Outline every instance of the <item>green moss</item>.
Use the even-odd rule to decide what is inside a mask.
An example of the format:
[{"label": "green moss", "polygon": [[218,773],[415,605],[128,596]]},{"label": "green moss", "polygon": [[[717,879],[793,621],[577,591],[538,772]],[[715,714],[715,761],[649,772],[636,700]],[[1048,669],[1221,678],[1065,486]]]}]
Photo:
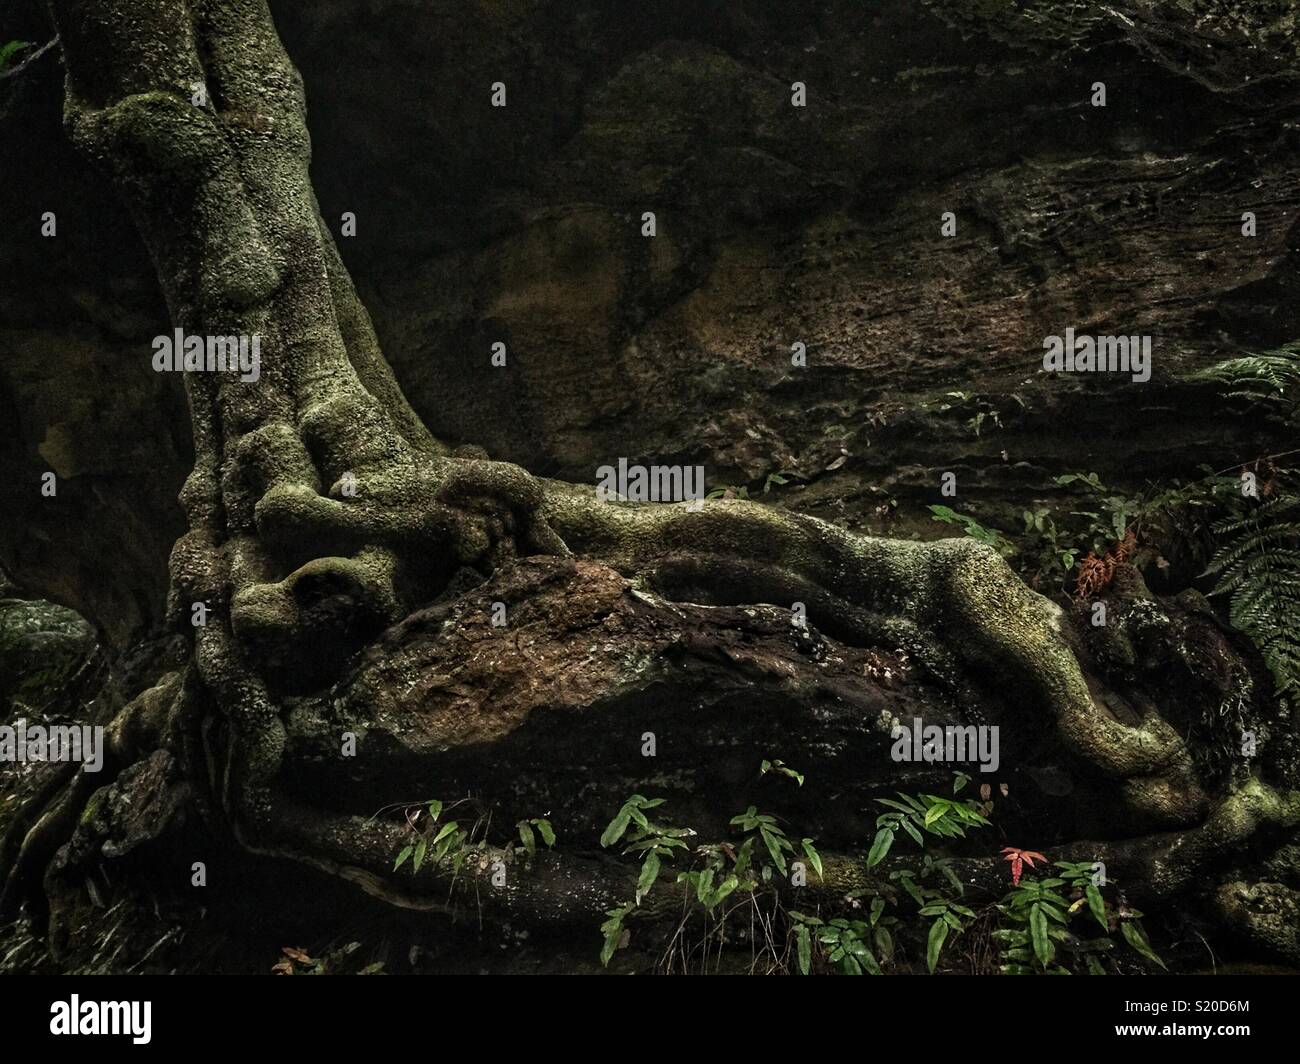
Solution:
[{"label": "green moss", "polygon": [[111,786],[104,786],[97,789],[92,793],[85,806],[78,821],[79,825],[88,830],[93,830],[100,826],[100,814],[105,810],[106,804],[112,790]]},{"label": "green moss", "polygon": [[76,612],[49,602],[36,600],[0,599],[0,699],[14,698],[29,706],[40,706],[49,701],[86,661],[95,650],[96,638],[88,623]]}]

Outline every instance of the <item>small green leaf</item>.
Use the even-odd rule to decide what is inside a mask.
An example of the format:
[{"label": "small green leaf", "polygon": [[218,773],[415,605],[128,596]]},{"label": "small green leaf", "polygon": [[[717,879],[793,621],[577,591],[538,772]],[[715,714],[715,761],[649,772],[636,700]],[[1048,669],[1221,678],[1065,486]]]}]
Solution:
[{"label": "small green leaf", "polygon": [[1084,888],[1090,911],[1102,928],[1109,933],[1109,927],[1106,915],[1104,899],[1098,887],[1090,883]]},{"label": "small green leaf", "polygon": [[1029,921],[1034,952],[1040,963],[1045,967],[1054,959],[1055,951],[1047,932],[1047,919],[1040,904],[1036,903],[1030,909]]},{"label": "small green leaf", "polygon": [[556,841],[556,835],[550,822],[545,819],[539,818],[533,821],[547,848],[553,847]]},{"label": "small green leaf", "polygon": [[875,926],[886,905],[885,899],[881,896],[877,896],[872,899],[870,914],[870,925]]},{"label": "small green leaf", "polygon": [[910,820],[904,820],[900,822],[902,827],[918,845],[924,847],[924,840],[920,832]]},{"label": "small green leaf", "polygon": [[636,900],[637,904],[651,889],[658,876],[660,868],[660,859],[657,853],[652,851],[647,854],[643,863],[636,890]]},{"label": "small green leaf", "polygon": [[882,960],[889,963],[893,957],[893,942],[891,934],[885,926],[876,926],[874,933],[874,939]]},{"label": "small green leaf", "polygon": [[602,847],[611,846],[621,838],[626,830],[630,821],[630,813],[625,805],[607,827],[601,837],[600,842]]},{"label": "small green leaf", "polygon": [[1139,924],[1131,920],[1123,920],[1121,924],[1121,930],[1124,937],[1131,947],[1144,957],[1157,964],[1162,968],[1166,967],[1163,961],[1155,954]]},{"label": "small green leaf", "polygon": [[739,884],[739,879],[734,875],[730,875],[718,886],[713,895],[710,904],[710,908],[714,907],[722,901],[738,888]]},{"label": "small green leaf", "polygon": [[413,872],[418,872],[424,861],[428,843],[427,837],[422,836],[417,842],[414,849]]},{"label": "small green leaf", "polygon": [[882,828],[877,833],[866,861],[867,867],[874,867],[879,864],[887,854],[894,840],[894,832],[888,828]]},{"label": "small green leaf", "polygon": [[600,959],[603,966],[607,966],[613,955],[619,947],[624,934],[622,921],[628,910],[624,909],[607,911],[611,918],[600,928],[605,936],[600,954]]},{"label": "small green leaf", "polygon": [[768,827],[764,826],[760,830],[761,835],[774,864],[783,876],[787,873],[787,867],[777,838]]},{"label": "small green leaf", "polygon": [[933,924],[929,933],[927,947],[927,963],[930,974],[934,973],[940,954],[949,932],[949,925],[942,919],[938,919]]},{"label": "small green leaf", "polygon": [[796,937],[799,971],[805,975],[809,975],[811,962],[811,937],[809,929],[806,925],[801,924],[796,927]]},{"label": "small green leaf", "polygon": [[400,868],[405,861],[410,858],[413,852],[413,846],[409,845],[400,850],[394,866],[394,871]]},{"label": "small green leaf", "polygon": [[820,879],[823,875],[823,865],[820,855],[813,845],[813,840],[808,838],[802,839],[802,845],[804,852]]},{"label": "small green leaf", "polygon": [[914,901],[919,905],[924,905],[924,898],[914,880],[909,877],[902,877],[900,881],[905,890]]}]

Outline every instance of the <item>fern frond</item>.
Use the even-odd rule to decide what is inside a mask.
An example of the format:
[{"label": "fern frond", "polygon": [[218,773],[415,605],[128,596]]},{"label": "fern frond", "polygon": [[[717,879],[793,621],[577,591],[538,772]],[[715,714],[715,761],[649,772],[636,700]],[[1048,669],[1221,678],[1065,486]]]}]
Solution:
[{"label": "fern frond", "polygon": [[1204,369],[1193,375],[1195,379],[1225,385],[1231,392],[1239,392],[1250,398],[1282,397],[1290,389],[1300,383],[1300,342],[1294,342],[1269,352],[1226,360]]},{"label": "fern frond", "polygon": [[1285,547],[1289,544],[1300,543],[1300,524],[1287,522],[1271,527],[1260,528],[1257,524],[1248,524],[1243,527],[1216,529],[1216,535],[1233,537],[1215,553],[1206,568],[1205,575],[1213,575],[1227,571],[1235,571],[1240,565],[1263,564],[1269,560],[1268,548],[1272,548],[1279,552],[1270,559],[1275,564],[1283,564],[1289,560],[1300,560],[1300,555],[1295,555]]},{"label": "fern frond", "polygon": [[1254,642],[1273,675],[1278,694],[1289,701],[1300,694],[1300,522],[1290,519],[1300,511],[1300,496],[1280,496],[1258,504],[1243,499],[1239,505],[1250,508],[1214,523],[1213,530],[1219,545],[1204,573],[1220,577],[1210,595],[1229,595],[1229,621]]}]

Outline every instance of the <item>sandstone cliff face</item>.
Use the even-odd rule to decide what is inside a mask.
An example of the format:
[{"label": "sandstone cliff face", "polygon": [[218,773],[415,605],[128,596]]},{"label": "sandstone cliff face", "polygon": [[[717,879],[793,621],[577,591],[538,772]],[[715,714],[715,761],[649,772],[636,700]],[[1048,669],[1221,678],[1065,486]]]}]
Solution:
[{"label": "sandstone cliff face", "polygon": [[[433,432],[551,475],[589,482],[609,460],[704,463],[711,486],[761,484],[769,472],[794,469],[812,482],[774,493],[781,502],[885,533],[938,535],[922,504],[936,501],[939,472],[957,472],[962,506],[995,524],[1053,492],[1052,475],[1090,469],[1127,488],[1258,453],[1271,443],[1183,378],[1209,362],[1297,336],[1295,221],[1300,195],[1294,17],[1280,4],[1137,2],[1116,5],[1017,3],[645,4],[611,13],[607,5],[356,3],[276,4],[282,34],[306,81],[321,211],[338,233],[343,211],[356,212],[357,235],[339,242],[402,385]],[[18,77],[0,81],[0,128],[11,151],[0,195],[10,235],[0,248],[0,407],[5,413],[0,559],[33,590],[83,608],[118,642],[159,619],[167,551],[183,523],[175,497],[191,459],[185,405],[177,381],[149,369],[149,339],[168,328],[150,266],[123,210],[64,142],[59,61],[53,51]],[[1071,326],[1082,332],[1153,336],[1153,380],[1137,385],[1123,375],[1048,376],[1041,372],[1043,338]],[[25,4],[13,35],[47,40],[41,4]],[[40,209],[57,213],[58,237],[40,237]],[[58,473],[58,497],[41,497],[39,475]],[[495,81],[506,83],[508,107],[489,106]],[[508,345],[507,368],[489,363],[495,341]],[[790,106],[794,81],[807,85],[807,107]],[[790,365],[794,342],[806,344],[807,368]],[[644,211],[656,213],[657,236],[640,235]],[[942,212],[956,215],[956,236],[940,236]],[[1242,213],[1254,212],[1258,236],[1242,236]],[[1097,81],[1106,83],[1107,106],[1090,105]]]}]

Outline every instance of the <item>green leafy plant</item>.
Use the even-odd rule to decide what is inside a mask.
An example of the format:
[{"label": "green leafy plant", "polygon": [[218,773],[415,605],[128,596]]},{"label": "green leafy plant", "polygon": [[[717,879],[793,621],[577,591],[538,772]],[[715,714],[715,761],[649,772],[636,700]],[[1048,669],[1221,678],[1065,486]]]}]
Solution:
[{"label": "green leafy plant", "polygon": [[768,495],[774,486],[785,486],[793,479],[806,480],[803,475],[792,470],[783,470],[779,472],[770,472],[766,475],[760,494]]},{"label": "green leafy plant", "polygon": [[1217,577],[1211,596],[1228,596],[1230,623],[1255,643],[1274,677],[1279,696],[1293,704],[1300,689],[1300,496],[1282,496],[1260,501],[1242,498],[1234,514],[1215,523],[1214,532],[1221,544],[1206,569],[1206,575]]},{"label": "green leafy plant", "polygon": [[804,784],[805,778],[803,774],[789,767],[782,760],[764,760],[760,764],[760,775],[774,774],[794,780],[801,788]]},{"label": "green leafy plant", "polygon": [[638,855],[642,862],[633,900],[617,908],[606,910],[607,919],[601,926],[603,941],[600,957],[603,965],[607,965],[617,950],[626,946],[631,934],[624,924],[657,882],[665,859],[671,859],[676,852],[689,849],[685,839],[695,834],[691,829],[673,827],[652,822],[645,813],[663,805],[666,800],[633,794],[623,804],[601,836],[601,847],[611,847],[625,839],[622,851],[625,855]]},{"label": "green leafy plant", "polygon": [[[866,860],[868,868],[880,864],[891,850],[900,830],[924,849],[926,836],[941,838],[964,838],[968,830],[991,826],[982,810],[984,806],[971,799],[948,798],[930,794],[912,795],[898,793],[898,799],[875,799],[888,810],[877,818],[877,831]],[[888,877],[916,903],[919,917],[930,921],[926,941],[927,968],[931,973],[935,971],[945,945],[951,937],[963,933],[978,916],[973,910],[956,900],[964,895],[964,888],[949,859],[928,854],[923,854],[920,869],[903,868],[892,871]],[[956,796],[969,783],[970,775],[959,772],[954,774],[953,792]],[[930,882],[944,882],[955,891],[955,898]]]},{"label": "green leafy plant", "polygon": [[1037,972],[1052,974],[1069,974],[1068,970],[1056,962],[1056,942],[1065,940],[1069,933],[1064,926],[1068,923],[1069,902],[1054,887],[1062,885],[1065,881],[1048,879],[1044,881],[1023,880],[1016,884],[999,907],[1009,926],[994,932],[994,937],[1003,943],[1003,963],[1001,971],[1005,974],[1033,974]]},{"label": "green leafy plant", "polygon": [[412,806],[405,811],[408,841],[398,853],[394,866],[396,872],[410,859],[413,874],[417,874],[426,861],[436,866],[448,860],[454,872],[459,872],[464,860],[471,833],[454,820],[442,821],[443,803],[437,799],[418,806]]},{"label": "green leafy plant", "polygon": [[804,475],[792,470],[783,470],[775,472],[770,472],[765,476],[761,486],[752,495],[747,485],[724,485],[710,491],[705,495],[705,499],[731,498],[749,499],[755,495],[768,495],[773,487],[786,485],[793,479],[804,480],[808,479]]},{"label": "green leafy plant", "polygon": [[866,860],[868,868],[880,863],[892,848],[897,832],[904,831],[920,846],[924,846],[924,833],[941,837],[963,837],[968,828],[990,826],[990,822],[979,810],[977,803],[969,799],[960,800],[925,794],[916,796],[900,793],[897,799],[876,799],[877,803],[893,811],[879,815],[876,823],[877,831]]},{"label": "green leafy plant", "polygon": [[889,927],[892,917],[882,917],[885,902],[879,898],[879,908],[873,907],[870,921],[836,918],[828,920],[795,912],[789,914],[796,945],[796,957],[799,973],[810,974],[815,946],[819,947],[830,964],[835,965],[846,975],[883,974],[880,961],[890,962],[893,952],[893,942]]},{"label": "green leafy plant", "polygon": [[[1210,595],[1228,596],[1230,622],[1255,643],[1273,675],[1280,699],[1293,706],[1300,686],[1300,556],[1300,501],[1292,487],[1295,473],[1276,464],[1283,455],[1271,455],[1245,464],[1264,480],[1253,497],[1238,490],[1227,494],[1229,512],[1212,525],[1216,549],[1204,573],[1218,579]],[[1196,374],[1196,378],[1219,386],[1227,400],[1243,403],[1253,412],[1294,429],[1300,422],[1300,340],[1269,351],[1223,361]]]},{"label": "green leafy plant", "polygon": [[1134,519],[1142,514],[1145,508],[1141,498],[1109,493],[1096,474],[1069,473],[1053,478],[1059,486],[1083,485],[1092,493],[1098,508],[1094,510],[1071,511],[1071,515],[1087,519],[1080,535],[1084,544],[1095,554],[1102,554],[1113,544],[1124,540]]},{"label": "green leafy plant", "polygon": [[1269,415],[1288,423],[1293,423],[1300,412],[1300,340],[1269,351],[1222,361],[1193,375],[1192,379],[1217,385],[1228,399],[1245,401],[1248,406],[1262,409]]},{"label": "green leafy plant", "polygon": [[703,868],[679,872],[678,881],[688,885],[698,902],[707,912],[711,912],[740,888],[753,889],[754,883],[748,877],[752,847],[737,855],[721,845],[712,845],[700,848],[701,856],[706,860]]},{"label": "green leafy plant", "polygon": [[556,840],[556,836],[552,826],[546,818],[530,818],[518,822],[517,829],[523,847],[529,858],[535,857],[537,850],[537,837],[540,836],[546,848],[553,848]]},{"label": "green leafy plant", "polygon": [[933,919],[927,939],[926,961],[929,972],[933,974],[940,958],[942,949],[952,934],[961,934],[977,917],[971,909],[944,896],[940,892],[934,891],[919,911],[920,916]]},{"label": "green leafy plant", "polygon": [[[755,840],[762,842],[758,872],[762,881],[767,883],[776,872],[783,876],[788,876],[787,855],[795,854],[796,848],[772,816],[758,813],[754,806],[750,806],[744,813],[732,818],[730,824],[734,827],[740,827],[745,834],[745,838],[741,845],[741,854],[753,853]],[[822,876],[823,868],[821,858],[811,838],[803,838],[800,844],[804,854],[818,875]]]},{"label": "green leafy plant", "polygon": [[1130,561],[1140,541],[1163,569],[1168,567],[1170,558],[1202,565],[1213,543],[1205,531],[1208,520],[1239,492],[1239,481],[1207,470],[1205,477],[1184,484],[1176,481],[1169,487],[1149,488],[1136,496],[1110,490],[1095,472],[1071,472],[1053,478],[1056,485],[1084,490],[1086,500],[1067,512],[1042,506],[1023,510],[1017,566],[1033,586],[1060,585],[1077,569],[1076,595],[1084,598],[1101,590],[1113,575],[1115,561]]},{"label": "green leafy plant", "polygon": [[750,494],[747,486],[742,485],[738,486],[729,485],[725,485],[711,490],[706,494],[705,498],[710,500],[726,498],[749,499]]},{"label": "green leafy plant", "polygon": [[1024,535],[1028,545],[1023,553],[1022,571],[1031,573],[1036,583],[1046,579],[1056,577],[1063,580],[1074,569],[1080,550],[1072,535],[1057,526],[1048,508],[1037,508],[1023,511]]},{"label": "green leafy plant", "polygon": [[[959,390],[945,393],[944,398],[953,402],[940,402],[936,409],[940,413],[951,411],[970,414],[965,423],[977,439],[981,437],[981,432],[986,424],[991,424],[1000,430],[1003,426],[1001,413],[994,402],[969,391]],[[1019,394],[1011,393],[1009,398],[1019,405],[1022,410],[1026,408],[1026,403]]]},{"label": "green leafy plant", "polygon": [[[783,911],[776,890],[766,889],[776,876],[789,877],[794,859],[803,859],[820,878],[824,871],[822,859],[811,837],[793,841],[775,818],[750,805],[745,812],[732,818],[729,824],[740,832],[740,839],[699,845],[693,850],[691,866],[677,872],[676,882],[685,887],[683,926],[693,913],[705,915],[707,928],[721,928],[733,906],[723,904],[733,897],[757,908],[760,891],[772,904],[770,913],[764,913],[763,925],[770,928],[772,919]],[[601,927],[603,941],[601,960],[604,965],[631,939],[626,923],[662,875],[664,863],[682,855],[688,848],[685,839],[696,834],[692,829],[671,827],[653,821],[646,813],[661,806],[665,800],[633,794],[622,806],[601,837],[602,845],[608,847],[623,841],[623,854],[641,856],[642,864],[633,901],[606,911],[606,920]],[[764,762],[769,771],[780,771],[781,762]],[[787,774],[800,781],[803,777],[789,769]]]},{"label": "green leafy plant", "polygon": [[600,928],[603,940],[600,956],[601,965],[607,966],[617,950],[626,947],[630,938],[630,932],[624,926],[625,919],[635,910],[636,904],[628,903],[623,906],[605,911],[607,918]]},{"label": "green leafy plant", "polygon": [[824,872],[822,860],[812,838],[801,838],[798,850],[773,817],[758,812],[751,805],[746,812],[730,819],[731,826],[741,828],[742,838],[737,846],[729,842],[701,846],[696,851],[703,863],[701,867],[679,873],[677,880],[692,887],[698,901],[708,912],[735,892],[752,893],[778,873],[783,877],[789,875],[789,860],[800,852],[819,878]]},{"label": "green leafy plant", "polygon": [[1211,525],[1240,494],[1240,479],[1235,476],[1226,476],[1203,467],[1203,477],[1185,482],[1174,480],[1171,485],[1155,491],[1142,501],[1134,529],[1144,542],[1158,547],[1160,557],[1157,564],[1167,566],[1172,561],[1199,571],[1216,548]]},{"label": "green leafy plant", "polygon": [[[964,895],[964,887],[951,866],[951,860],[925,854],[920,869],[904,868],[890,872],[889,879],[904,891],[918,906],[917,915],[923,920],[930,920],[926,941],[926,959],[928,969],[933,975],[945,945],[952,936],[962,934],[977,917],[975,912],[955,899]],[[957,893],[955,898],[937,886],[929,885],[937,880],[945,882]]]},{"label": "green leafy plant", "polygon": [[[992,935],[1001,945],[1001,971],[1005,974],[1106,974],[1105,961],[1116,945],[1110,936],[1117,927],[1128,946],[1147,961],[1165,967],[1152,948],[1140,922],[1142,913],[1104,898],[1103,888],[1094,882],[1093,864],[1086,862],[1054,862],[1060,874],[1040,880],[1021,879],[997,906],[1001,925]],[[1102,934],[1086,932],[1095,924]]]},{"label": "green leafy plant", "polygon": [[622,853],[641,856],[642,864],[633,905],[638,905],[657,881],[664,859],[671,859],[675,852],[689,850],[688,844],[684,840],[696,834],[692,829],[671,827],[653,822],[645,815],[647,811],[661,806],[666,800],[661,798],[649,799],[634,793],[623,805],[601,836],[601,847],[610,847],[626,837]]},{"label": "green leafy plant", "polygon": [[928,508],[932,515],[932,519],[961,527],[968,536],[992,547],[1005,557],[1010,557],[1017,553],[1015,545],[996,529],[987,528],[974,518],[956,511],[945,505],[930,505]]},{"label": "green leafy plant", "polygon": [[[881,974],[884,965],[895,963],[896,935],[909,931],[889,908],[903,895],[915,902],[928,970],[936,972],[946,945],[969,929],[979,915],[962,901],[964,887],[949,857],[922,851],[918,866],[891,871],[889,886],[869,891],[849,891],[841,900],[851,911],[807,913],[785,910],[777,881],[794,877],[796,859],[805,863],[821,878],[824,864],[812,837],[793,838],[777,818],[752,805],[729,821],[738,838],[695,846],[688,867],[677,870],[676,881],[681,888],[682,917],[659,965],[686,969],[733,938],[725,929],[739,910],[753,942],[753,964],[767,963],[767,971],[797,971],[807,975],[817,968],[847,974]],[[664,862],[683,858],[689,829],[667,827],[651,818],[664,800],[634,794],[622,805],[601,838],[606,847],[623,843],[623,852],[643,857],[635,898],[606,912],[601,928],[603,964],[630,942],[629,922],[662,875]],[[884,807],[867,865],[878,865],[901,831],[924,849],[927,839],[962,839],[970,829],[988,826],[989,802],[959,797],[972,781],[968,773],[956,772],[953,781],[953,796],[899,794],[897,799],[876,799]],[[765,774],[776,772],[781,762],[767,760]]]}]

